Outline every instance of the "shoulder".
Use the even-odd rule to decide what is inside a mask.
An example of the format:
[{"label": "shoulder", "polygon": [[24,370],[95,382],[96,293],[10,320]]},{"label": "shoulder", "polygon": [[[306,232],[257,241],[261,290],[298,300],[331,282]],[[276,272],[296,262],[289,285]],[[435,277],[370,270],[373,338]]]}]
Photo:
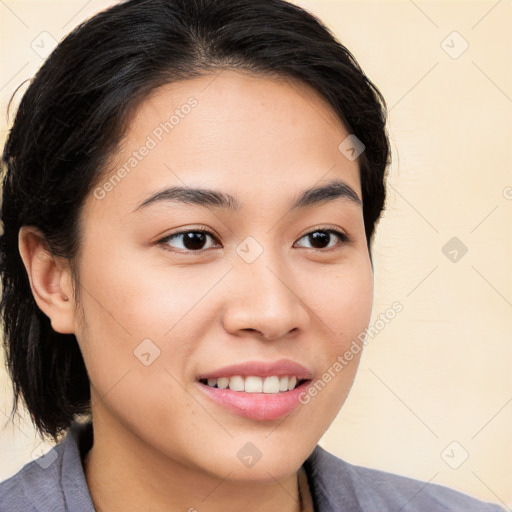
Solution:
[{"label": "shoulder", "polygon": [[350,465],[349,470],[354,476],[354,481],[358,482],[356,488],[361,500],[375,506],[381,507],[386,506],[389,510],[426,511],[433,510],[440,511],[491,512],[502,512],[501,508],[496,505],[483,502],[461,492],[430,482],[421,481],[381,471]]},{"label": "shoulder", "polygon": [[313,480],[311,483],[318,494],[319,503],[325,503],[325,511],[340,504],[342,500],[352,499],[354,505],[350,510],[365,512],[388,512],[401,510],[405,512],[459,511],[472,512],[503,512],[503,509],[496,505],[483,502],[458,491],[430,482],[425,482],[386,472],[350,464],[317,446],[308,459]]},{"label": "shoulder", "polygon": [[0,512],[32,512],[42,510],[51,510],[55,512],[60,509],[55,507],[56,495],[60,493],[58,459],[63,447],[57,446],[41,457],[27,464],[13,476],[0,483]]},{"label": "shoulder", "polygon": [[86,482],[80,456],[80,440],[87,440],[87,434],[92,430],[91,424],[84,424],[74,423],[64,439],[42,456],[27,464],[13,476],[0,483],[0,512],[67,512],[69,508],[86,512],[94,512]]}]

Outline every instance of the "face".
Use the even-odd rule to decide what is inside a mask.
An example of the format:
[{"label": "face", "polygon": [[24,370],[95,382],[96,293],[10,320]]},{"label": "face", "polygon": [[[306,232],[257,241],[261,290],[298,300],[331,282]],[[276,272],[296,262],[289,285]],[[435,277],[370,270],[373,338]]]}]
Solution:
[{"label": "face", "polygon": [[[372,299],[372,271],[365,237],[358,163],[345,157],[338,147],[349,134],[321,97],[307,86],[294,82],[226,71],[216,77],[206,76],[161,87],[136,110],[119,151],[112,158],[110,169],[87,199],[82,214],[82,244],[78,265],[83,318],[76,317],[75,330],[90,377],[94,421],[105,431],[115,431],[135,449],[164,464],[172,462],[194,471],[241,480],[268,480],[296,472],[336,416],[352,385],[360,353],[341,366],[339,360],[369,323]],[[299,199],[306,190],[338,182],[321,202],[317,193]],[[274,392],[293,386],[293,375],[299,378],[296,390]]]}]

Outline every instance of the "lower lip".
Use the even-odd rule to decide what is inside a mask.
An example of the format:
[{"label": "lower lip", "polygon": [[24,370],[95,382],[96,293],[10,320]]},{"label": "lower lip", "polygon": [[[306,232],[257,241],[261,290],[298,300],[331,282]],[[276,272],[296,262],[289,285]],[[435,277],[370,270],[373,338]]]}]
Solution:
[{"label": "lower lip", "polygon": [[202,391],[214,401],[229,410],[239,415],[250,419],[267,421],[281,418],[292,412],[300,403],[300,396],[305,392],[311,381],[307,380],[293,390],[276,394],[239,392],[228,389],[224,389],[214,388],[199,382],[198,383]]}]

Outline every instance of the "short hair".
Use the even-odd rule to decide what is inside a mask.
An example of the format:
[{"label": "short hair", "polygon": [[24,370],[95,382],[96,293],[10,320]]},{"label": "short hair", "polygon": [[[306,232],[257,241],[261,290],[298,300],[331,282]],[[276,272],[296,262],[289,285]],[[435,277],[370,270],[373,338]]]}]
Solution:
[{"label": "short hair", "polygon": [[301,8],[282,0],[127,0],[101,12],[81,24],[62,40],[35,75],[21,100],[2,155],[3,185],[1,215],[4,231],[0,239],[0,267],[3,290],[0,308],[3,319],[4,345],[8,372],[12,380],[14,396],[13,415],[22,397],[39,434],[57,439],[80,414],[90,414],[90,385],[86,368],[75,335],[54,332],[49,320],[36,305],[18,247],[18,233],[21,226],[33,226],[41,230],[51,254],[67,259],[72,265],[80,250],[80,214],[86,197],[105,171],[107,160],[115,151],[127,127],[128,116],[153,91],[160,86],[228,69],[296,79],[310,86],[323,97],[348,130],[364,144],[364,151],[359,157],[363,217],[370,260],[373,235],[385,203],[385,176],[390,154],[386,128],[386,108],[384,98],[362,70],[353,56],[317,18]]}]

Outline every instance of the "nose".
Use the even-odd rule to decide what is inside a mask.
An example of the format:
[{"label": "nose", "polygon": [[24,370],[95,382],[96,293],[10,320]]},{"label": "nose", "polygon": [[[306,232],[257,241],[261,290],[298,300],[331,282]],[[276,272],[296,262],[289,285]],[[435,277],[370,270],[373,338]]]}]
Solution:
[{"label": "nose", "polygon": [[245,332],[255,332],[266,340],[277,340],[291,333],[296,335],[307,330],[310,320],[309,310],[306,306],[307,297],[303,297],[304,289],[300,288],[298,282],[305,282],[305,276],[294,276],[289,267],[282,259],[267,257],[265,251],[256,261],[249,263],[242,260],[236,262],[230,276],[230,284],[223,315],[223,325],[228,333],[239,336]]}]

